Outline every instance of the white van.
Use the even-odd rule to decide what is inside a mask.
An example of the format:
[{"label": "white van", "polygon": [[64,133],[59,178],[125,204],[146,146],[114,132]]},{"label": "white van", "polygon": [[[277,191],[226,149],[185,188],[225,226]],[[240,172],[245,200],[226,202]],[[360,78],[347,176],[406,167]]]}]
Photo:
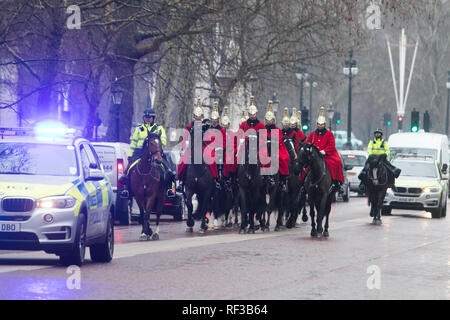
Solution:
[{"label": "white van", "polygon": [[111,184],[113,192],[113,198],[114,220],[118,220],[120,224],[127,225],[131,222],[131,210],[129,206],[129,200],[116,196],[122,191],[124,186],[120,184],[118,180],[128,165],[128,153],[130,149],[130,145],[126,143],[112,142],[91,142],[97,154],[105,172]]},{"label": "white van", "polygon": [[448,142],[448,137],[442,134],[423,132],[419,132],[415,133],[411,132],[406,132],[402,133],[397,133],[393,134],[389,137],[388,144],[390,151],[390,159],[394,159],[398,154],[416,154],[419,156],[428,156],[437,161],[442,174],[442,179],[447,180],[449,179],[448,166],[449,161]]}]

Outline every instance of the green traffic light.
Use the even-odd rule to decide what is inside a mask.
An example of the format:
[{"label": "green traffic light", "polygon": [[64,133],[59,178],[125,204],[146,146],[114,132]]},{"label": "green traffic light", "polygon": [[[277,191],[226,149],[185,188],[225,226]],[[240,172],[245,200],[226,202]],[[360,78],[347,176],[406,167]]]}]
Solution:
[{"label": "green traffic light", "polygon": [[339,124],[340,124],[341,120],[337,120],[336,123]]},{"label": "green traffic light", "polygon": [[411,132],[418,132],[418,128],[419,130],[418,126],[412,126],[411,128]]},{"label": "green traffic light", "polygon": [[390,126],[391,125],[391,121],[388,121],[387,124],[387,126]]},{"label": "green traffic light", "polygon": [[302,127],[303,132],[304,131],[308,131],[309,130],[309,126],[306,124],[305,123]]}]

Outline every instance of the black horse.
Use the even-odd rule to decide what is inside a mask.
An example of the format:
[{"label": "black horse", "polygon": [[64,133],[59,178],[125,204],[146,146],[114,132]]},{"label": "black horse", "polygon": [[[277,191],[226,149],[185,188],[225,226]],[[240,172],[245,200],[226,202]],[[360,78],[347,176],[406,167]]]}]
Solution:
[{"label": "black horse", "polygon": [[[281,192],[280,187],[280,175],[281,174],[277,173],[273,175],[267,175],[263,177],[264,185],[263,189],[264,191],[264,201],[265,207],[262,219],[261,228],[263,232],[270,231],[270,216],[272,212],[278,210],[278,215],[276,221],[275,231],[280,231],[283,224],[282,219],[282,213],[283,211],[279,209],[281,200],[282,197],[286,197],[285,193]],[[269,199],[268,204],[266,197],[268,196]]]},{"label": "black horse", "polygon": [[371,206],[370,215],[373,219],[372,224],[377,225],[381,225],[381,214],[383,202],[391,177],[389,176],[389,172],[386,167],[384,163],[386,157],[385,153],[380,155],[370,155],[368,159],[369,169],[367,174],[367,178],[363,181],[365,185],[365,189],[368,197],[369,205]]},{"label": "black horse", "polygon": [[[297,160],[297,165],[301,168],[308,166],[310,167],[307,177],[305,179],[305,189],[308,194],[309,201],[311,207],[310,211],[311,223],[312,228],[311,233],[311,237],[328,237],[329,235],[328,229],[329,225],[329,214],[331,210],[332,194],[332,182],[331,175],[325,160],[315,145],[307,143],[299,147],[299,152]],[[326,219],[325,225],[323,229],[322,223],[324,216]],[[315,216],[314,207],[317,211],[317,220],[315,220]],[[316,227],[316,221],[317,223],[317,230]]]},{"label": "black horse", "polygon": [[[225,226],[230,227],[234,226],[235,228],[239,227],[238,223],[239,201],[239,189],[238,185],[236,181],[236,172],[232,172],[228,178],[223,180],[222,186],[223,190],[223,206],[225,218]],[[233,222],[233,216],[234,218],[234,225]]]},{"label": "black horse", "polygon": [[[289,192],[285,195],[281,195],[283,201],[282,210],[285,210],[286,214],[286,228],[294,228],[299,214],[301,210],[305,207],[306,197],[301,195],[300,192],[303,186],[304,180],[299,180],[298,170],[296,170],[296,166],[297,152],[295,149],[295,143],[294,139],[288,137],[283,140],[290,157],[289,166],[288,188]],[[306,211],[304,209],[304,216],[307,221]]]},{"label": "black horse", "polygon": [[[215,188],[214,181],[210,168],[204,161],[203,156],[201,158],[201,163],[196,164],[194,161],[194,133],[191,131],[191,163],[186,165],[185,190],[185,201],[188,211],[187,225],[186,232],[193,232],[193,228],[195,223],[194,218],[201,221],[200,233],[205,233],[208,224],[206,214],[210,206],[210,202],[213,190]],[[195,193],[197,195],[198,207],[195,214],[193,214],[193,209],[192,198]],[[206,129],[203,125],[202,131],[206,131]]]},{"label": "black horse", "polygon": [[261,225],[265,225],[261,221],[265,203],[264,194],[264,185],[260,165],[258,160],[254,163],[250,163],[249,158],[249,145],[257,146],[259,141],[257,133],[253,134],[248,134],[245,140],[245,164],[238,164],[237,176],[239,191],[241,214],[241,224],[239,233],[244,234],[248,225],[247,233],[255,233],[255,214]]}]

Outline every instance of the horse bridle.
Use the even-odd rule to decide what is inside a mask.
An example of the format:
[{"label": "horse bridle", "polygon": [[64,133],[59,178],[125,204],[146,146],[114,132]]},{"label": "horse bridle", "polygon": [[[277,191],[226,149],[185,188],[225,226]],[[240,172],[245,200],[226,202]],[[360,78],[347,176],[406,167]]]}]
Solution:
[{"label": "horse bridle", "polygon": [[[322,157],[322,164],[323,168],[321,177],[319,178],[317,182],[313,183],[310,184],[309,188],[317,188],[320,183],[324,178],[326,175],[326,170],[325,161]],[[309,154],[308,159],[308,163],[304,163],[303,166],[304,167],[303,170],[305,170],[305,165],[311,162],[312,146],[309,146],[310,150],[306,150]],[[312,175],[312,170],[310,169],[308,174],[311,175]],[[304,146],[301,147],[304,148]],[[320,156],[320,153],[319,154]]]},{"label": "horse bridle", "polygon": [[147,175],[152,175],[153,178],[158,179],[158,177],[155,177],[152,173],[152,168],[154,163],[155,163],[159,165],[156,161],[156,159],[154,155],[158,153],[162,153],[162,151],[158,150],[154,152],[150,152],[149,147],[149,138],[147,138],[146,141],[145,145],[149,153],[149,156],[147,160],[147,164],[151,165],[148,173],[142,173],[139,168],[139,163],[136,167],[138,168],[136,168],[139,174],[144,176]]},{"label": "horse bridle", "polygon": [[[387,184],[388,178],[387,174],[387,170],[385,170],[385,183],[381,184],[380,183],[374,184],[373,181],[379,181],[378,176],[376,179],[369,176],[369,178],[372,182],[372,185],[377,186],[383,186]],[[378,171],[378,165],[379,165],[383,166],[384,164],[379,162],[381,161],[379,160],[378,159],[377,166],[369,169],[372,171],[373,174],[373,170],[377,169]]]}]

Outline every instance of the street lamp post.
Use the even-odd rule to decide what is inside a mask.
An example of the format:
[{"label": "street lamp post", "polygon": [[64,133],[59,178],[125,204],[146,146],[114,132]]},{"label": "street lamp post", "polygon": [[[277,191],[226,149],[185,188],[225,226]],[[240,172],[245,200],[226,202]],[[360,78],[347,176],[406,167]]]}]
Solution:
[{"label": "street lamp post", "polygon": [[303,66],[299,66],[298,68],[297,66],[296,75],[297,79],[300,80],[300,111],[304,110],[303,109],[303,91],[304,79],[305,81],[308,77],[307,69]]},{"label": "street lamp post", "polygon": [[352,149],[351,136],[351,118],[352,96],[352,77],[358,73],[358,69],[356,66],[356,60],[352,59],[353,57],[353,50],[351,50],[349,54],[349,60],[345,60],[345,66],[343,69],[344,74],[349,77],[349,96],[348,111],[348,115],[347,126],[348,124],[347,133],[347,141],[345,147],[348,149]]},{"label": "street lamp post", "polygon": [[450,96],[450,71],[448,71],[448,79],[446,84],[447,90],[447,102],[446,119],[446,134],[448,137],[449,123],[449,114]]},{"label": "street lamp post", "polygon": [[305,84],[305,86],[310,88],[310,99],[309,110],[312,120],[313,115],[312,110],[312,99],[313,87],[314,89],[317,85],[317,82],[315,81],[315,77],[313,74],[309,74],[308,82],[307,80]]},{"label": "street lamp post", "polygon": [[330,131],[332,131],[332,124],[335,111],[335,110],[332,104],[330,103],[329,107],[327,109],[327,113],[328,117],[330,120]]},{"label": "street lamp post", "polygon": [[112,98],[116,113],[116,141],[119,142],[120,140],[120,110],[123,94],[123,90],[118,82],[117,76],[111,89]]}]

